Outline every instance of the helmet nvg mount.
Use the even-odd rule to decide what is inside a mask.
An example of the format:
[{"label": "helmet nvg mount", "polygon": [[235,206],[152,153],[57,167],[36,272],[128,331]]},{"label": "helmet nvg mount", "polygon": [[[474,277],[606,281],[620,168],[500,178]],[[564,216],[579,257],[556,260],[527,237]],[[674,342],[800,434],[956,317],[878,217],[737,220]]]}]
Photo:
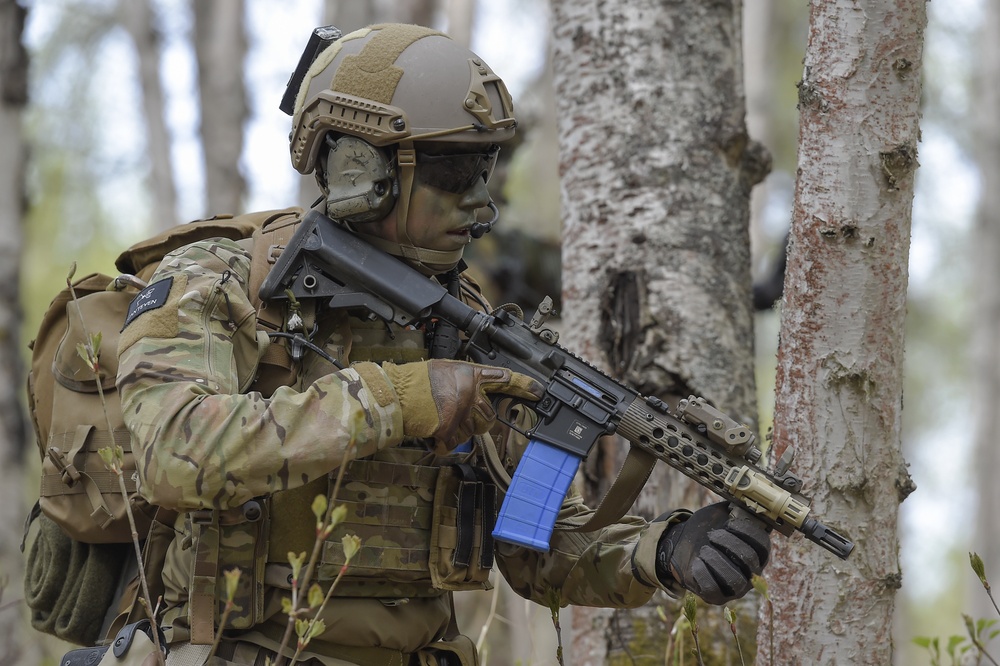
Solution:
[{"label": "helmet nvg mount", "polygon": [[331,216],[354,224],[383,218],[396,204],[398,244],[365,236],[386,251],[419,264],[454,265],[461,257],[461,252],[441,252],[413,246],[406,232],[406,217],[417,158],[414,143],[424,141],[482,144],[499,143],[512,137],[516,127],[511,96],[503,82],[480,57],[436,30],[414,25],[384,24],[365,28],[341,37],[334,27],[316,29],[289,83],[280,108],[293,116],[290,144],[292,166],[303,175],[316,171]]}]

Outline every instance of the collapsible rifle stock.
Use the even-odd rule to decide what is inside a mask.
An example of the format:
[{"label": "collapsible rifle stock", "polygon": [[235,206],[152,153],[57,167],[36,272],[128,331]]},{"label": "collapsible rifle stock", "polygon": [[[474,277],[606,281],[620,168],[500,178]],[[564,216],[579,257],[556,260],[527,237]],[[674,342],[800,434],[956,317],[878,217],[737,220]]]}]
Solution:
[{"label": "collapsible rifle stock", "polygon": [[[544,302],[529,324],[508,311],[482,313],[449,294],[446,288],[397,259],[386,254],[315,210],[307,215],[263,283],[259,295],[266,300],[294,297],[327,299],[331,308],[359,309],[388,322],[404,325],[430,319],[446,321],[464,333],[461,352],[477,363],[503,367],[537,378],[545,387],[545,394],[532,408],[539,419],[527,434],[530,443],[512,478],[493,535],[500,540],[543,551],[547,550],[556,517],[580,462],[602,435],[617,433],[632,444],[626,464],[634,470],[628,477],[645,479],[658,459],[753,515],[787,537],[795,531],[845,560],[855,546],[849,539],[811,517],[809,502],[799,494],[803,481],[787,471],[791,458],[785,458],[770,472],[758,466],[761,456],[754,433],[695,395],[672,408],[656,397],[646,397],[613,379],[556,343],[557,335],[543,325],[550,302]],[[578,529],[596,529],[618,519],[639,493],[641,482],[610,506],[597,509],[601,517]]]}]

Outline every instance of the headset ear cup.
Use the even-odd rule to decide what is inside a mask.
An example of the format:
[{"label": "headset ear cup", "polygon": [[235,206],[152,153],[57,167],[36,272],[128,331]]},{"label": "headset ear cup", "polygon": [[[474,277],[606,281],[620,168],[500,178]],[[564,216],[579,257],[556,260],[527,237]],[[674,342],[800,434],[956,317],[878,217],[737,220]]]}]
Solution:
[{"label": "headset ear cup", "polygon": [[352,223],[372,222],[384,218],[395,206],[399,191],[394,160],[383,151],[356,137],[350,136],[341,136],[337,138],[327,138],[327,153],[323,156],[327,215],[334,219]]}]

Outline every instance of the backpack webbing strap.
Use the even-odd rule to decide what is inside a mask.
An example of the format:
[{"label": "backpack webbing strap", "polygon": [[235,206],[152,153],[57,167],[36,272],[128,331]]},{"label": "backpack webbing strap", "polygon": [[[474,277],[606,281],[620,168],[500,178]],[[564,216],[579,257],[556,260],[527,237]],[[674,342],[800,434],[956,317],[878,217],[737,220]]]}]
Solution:
[{"label": "backpack webbing strap", "polygon": [[[45,474],[41,476],[40,497],[51,497],[65,495],[79,494],[87,492],[83,487],[84,483],[75,483],[71,486],[66,485],[61,474]],[[120,487],[115,473],[109,470],[88,470],[80,473],[80,482],[85,481],[94,486],[102,493],[120,493]],[[136,491],[136,481],[132,478],[126,476],[125,481],[126,492],[131,493]]]},{"label": "backpack webbing strap", "polygon": [[[116,432],[114,437],[106,433],[97,431],[95,426],[88,424],[78,424],[72,432],[62,433],[50,439],[51,444],[70,443],[66,453],[58,446],[49,446],[48,457],[58,470],[57,474],[42,475],[40,497],[86,493],[91,509],[90,518],[104,530],[115,518],[102,495],[120,492],[117,476],[109,470],[84,470],[83,457],[89,451],[96,451],[103,445],[130,443],[127,432]],[[127,492],[135,492],[135,481],[126,479]]]},{"label": "backpack webbing strap", "polygon": [[191,512],[190,516],[193,541],[195,550],[191,588],[189,594],[190,639],[192,644],[209,645],[214,642],[214,626],[216,606],[216,580],[220,573],[218,569],[220,534],[218,512],[209,510]]}]

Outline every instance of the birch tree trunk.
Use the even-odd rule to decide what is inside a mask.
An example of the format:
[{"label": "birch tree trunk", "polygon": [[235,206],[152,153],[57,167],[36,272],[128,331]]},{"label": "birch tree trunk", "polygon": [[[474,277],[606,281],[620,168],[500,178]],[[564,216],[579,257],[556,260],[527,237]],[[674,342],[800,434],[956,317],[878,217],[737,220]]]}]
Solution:
[{"label": "birch tree trunk", "polygon": [[122,24],[131,37],[135,46],[139,68],[139,80],[142,92],[142,102],[147,131],[147,148],[150,165],[150,188],[153,198],[153,209],[151,217],[155,230],[163,230],[178,223],[177,192],[173,172],[171,154],[171,140],[165,117],[166,97],[160,76],[161,63],[160,52],[161,35],[154,23],[153,11],[149,0],[120,0],[118,7]]},{"label": "birch tree trunk", "polygon": [[[565,345],[645,393],[665,397],[698,393],[746,423],[756,426],[748,225],[750,189],[768,172],[769,156],[746,135],[741,54],[741,2],[663,3],[646,0],[553,0],[554,60],[559,129],[563,216],[563,326]],[[569,664],[604,664],[641,656],[661,664],[674,610],[666,626],[655,616],[655,606],[667,600],[659,595],[650,606],[626,613],[574,608]],[[678,507],[696,508],[717,499],[661,465],[647,484],[633,511],[648,518]],[[588,463],[585,494],[591,505],[623,458],[625,446],[608,440]],[[706,631],[712,642],[703,648],[724,650],[725,634]],[[713,609],[703,620],[721,622],[721,609]],[[705,663],[727,663],[723,656]],[[740,663],[734,649],[729,658]]]},{"label": "birch tree trunk", "polygon": [[[1000,512],[1000,488],[996,482],[996,470],[1000,468],[1000,449],[996,436],[1000,422],[1000,347],[997,343],[997,334],[1000,329],[1000,115],[1000,93],[995,84],[1000,76],[1000,0],[987,0],[984,7],[980,57],[978,61],[980,85],[974,86],[979,102],[971,107],[975,112],[975,156],[980,175],[980,197],[972,245],[974,292],[974,347],[971,364],[975,383],[976,428],[975,453],[979,518],[975,524],[985,526]],[[1000,575],[1000,536],[995,529],[978,529],[972,536],[974,550],[983,558],[989,578],[996,581]],[[978,580],[972,579],[974,593],[970,596],[977,609],[975,617],[993,617],[993,609]]]},{"label": "birch tree trunk", "polygon": [[26,169],[27,153],[22,126],[22,117],[28,95],[28,58],[22,39],[27,11],[15,0],[0,0],[0,333],[0,438],[0,664],[15,663],[20,659],[31,659],[22,652],[30,645],[23,639],[17,607],[4,609],[4,604],[22,596],[16,582],[21,580],[21,559],[17,546],[20,542],[19,528],[23,523],[23,453],[27,438],[27,427],[19,398],[25,384],[19,332],[23,321],[20,303],[20,274],[26,194],[24,176]]},{"label": "birch tree trunk", "polygon": [[243,69],[247,46],[244,5],[243,0],[218,0],[206,2],[196,0],[193,4],[195,17],[195,51],[198,64],[201,123],[201,136],[205,162],[206,210],[207,214],[236,213],[241,211],[246,192],[246,183],[240,163],[244,142],[243,127],[249,113],[243,74]]},{"label": "birch tree trunk", "polygon": [[816,516],[854,538],[857,547],[846,563],[802,539],[778,539],[767,576],[774,605],[774,649],[770,648],[766,614],[762,614],[759,638],[761,653],[781,664],[892,664],[892,619],[896,590],[901,586],[897,532],[898,505],[914,488],[901,454],[900,435],[904,322],[910,223],[919,123],[923,31],[926,21],[924,0],[833,1],[812,3],[804,72],[799,88],[800,125],[798,169],[778,355],[774,442],[775,456],[793,445],[798,454],[793,468],[804,480]]}]

